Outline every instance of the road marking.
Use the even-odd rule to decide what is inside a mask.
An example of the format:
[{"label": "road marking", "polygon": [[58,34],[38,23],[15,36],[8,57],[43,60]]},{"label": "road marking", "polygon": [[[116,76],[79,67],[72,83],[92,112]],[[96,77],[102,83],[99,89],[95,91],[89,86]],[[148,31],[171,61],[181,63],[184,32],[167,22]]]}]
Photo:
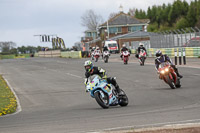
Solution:
[{"label": "road marking", "polygon": [[135,129],[146,130],[148,127],[152,129],[157,128],[161,129],[165,129],[171,127],[175,128],[173,127],[177,126],[178,127],[185,126],[200,125],[200,119],[195,119],[193,120],[189,120],[181,121],[171,122],[161,123],[149,124],[128,126],[121,127],[111,128],[106,129],[97,131],[92,132],[94,131],[89,132],[92,133],[105,133],[107,131],[109,132],[119,130],[117,131],[122,130],[124,130],[126,133],[125,129],[126,130],[132,131],[129,129],[133,128]]},{"label": "road marking", "polygon": [[16,98],[17,103],[17,107],[16,112],[15,112],[11,114],[7,114],[0,117],[5,117],[9,116],[14,115],[22,111],[21,105],[19,99],[14,90],[8,81],[4,76],[2,76],[6,82],[10,89],[12,91]]},{"label": "road marking", "polygon": [[65,73],[68,75],[79,78],[83,78],[80,76],[69,73]]},{"label": "road marking", "polygon": [[200,76],[200,74],[194,74],[192,75],[199,76]]},{"label": "road marking", "polygon": [[58,63],[69,64],[67,62],[59,61],[56,62]]}]

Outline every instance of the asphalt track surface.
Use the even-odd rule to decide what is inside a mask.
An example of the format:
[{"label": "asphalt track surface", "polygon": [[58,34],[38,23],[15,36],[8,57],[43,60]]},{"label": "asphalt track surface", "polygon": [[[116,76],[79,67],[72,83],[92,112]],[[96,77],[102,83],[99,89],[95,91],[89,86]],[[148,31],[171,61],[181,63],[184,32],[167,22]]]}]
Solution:
[{"label": "asphalt track surface", "polygon": [[20,101],[21,109],[16,114],[0,117],[0,133],[68,133],[91,132],[99,132],[105,130],[113,130],[137,128],[176,124],[189,123],[200,123],[200,69],[196,68],[182,67],[178,69],[184,77],[181,81],[182,85],[181,88],[172,90],[169,86],[159,79],[152,64],[146,64],[145,66],[141,66],[137,63],[129,63],[128,65],[124,65],[121,60],[111,62],[112,59],[120,57],[118,56],[113,56],[109,63],[105,64],[101,59],[95,65],[103,68],[107,71],[109,76],[115,76],[120,87],[126,92],[129,99],[129,105],[126,107],[122,107],[118,106],[107,109],[103,109],[96,103],[95,99],[91,98],[89,94],[85,92],[84,79],[84,69],[83,64],[86,59],[45,58],[14,59],[4,60],[0,60],[0,72],[7,80],[16,93]]}]

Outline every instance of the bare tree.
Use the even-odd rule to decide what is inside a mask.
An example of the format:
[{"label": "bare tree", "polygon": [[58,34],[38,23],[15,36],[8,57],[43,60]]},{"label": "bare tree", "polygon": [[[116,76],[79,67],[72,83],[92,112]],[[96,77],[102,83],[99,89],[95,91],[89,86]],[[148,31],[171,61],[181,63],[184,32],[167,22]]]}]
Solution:
[{"label": "bare tree", "polygon": [[82,26],[88,27],[86,28],[89,30],[96,30],[99,25],[103,23],[103,19],[101,15],[97,15],[93,10],[89,10],[85,12],[81,18],[82,20]]},{"label": "bare tree", "polygon": [[130,8],[128,14],[132,16],[136,16],[135,15],[136,8]]},{"label": "bare tree", "polygon": [[0,51],[3,52],[8,52],[16,46],[16,43],[15,43],[11,41],[9,42],[0,42]]},{"label": "bare tree", "polygon": [[118,14],[116,13],[110,13],[109,18],[109,19],[113,18]]}]

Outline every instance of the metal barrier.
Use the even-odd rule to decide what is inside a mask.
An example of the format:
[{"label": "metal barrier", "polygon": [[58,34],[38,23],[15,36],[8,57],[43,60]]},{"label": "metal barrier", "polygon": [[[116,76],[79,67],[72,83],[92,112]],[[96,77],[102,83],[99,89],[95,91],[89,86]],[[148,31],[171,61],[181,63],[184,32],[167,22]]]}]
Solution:
[{"label": "metal barrier", "polygon": [[182,29],[173,30],[161,32],[155,33],[151,33],[150,36],[150,40],[151,48],[166,48],[183,47],[200,47],[200,29],[196,27],[192,28],[191,26],[190,28]]}]

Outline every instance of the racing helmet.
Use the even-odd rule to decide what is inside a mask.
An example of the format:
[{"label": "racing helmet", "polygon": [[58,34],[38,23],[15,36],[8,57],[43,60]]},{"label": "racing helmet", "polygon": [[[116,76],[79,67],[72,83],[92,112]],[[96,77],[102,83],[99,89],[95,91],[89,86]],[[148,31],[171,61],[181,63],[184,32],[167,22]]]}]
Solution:
[{"label": "racing helmet", "polygon": [[143,47],[144,45],[144,44],[140,42],[139,45],[139,46]]},{"label": "racing helmet", "polygon": [[126,47],[125,43],[124,45],[123,43],[122,47]]},{"label": "racing helmet", "polygon": [[99,50],[99,47],[96,47],[96,50]]},{"label": "racing helmet", "polygon": [[85,61],[84,66],[86,71],[89,72],[93,69],[93,63],[89,60],[87,61]]},{"label": "racing helmet", "polygon": [[162,56],[162,51],[161,50],[157,50],[155,54],[158,59],[160,56]]}]

